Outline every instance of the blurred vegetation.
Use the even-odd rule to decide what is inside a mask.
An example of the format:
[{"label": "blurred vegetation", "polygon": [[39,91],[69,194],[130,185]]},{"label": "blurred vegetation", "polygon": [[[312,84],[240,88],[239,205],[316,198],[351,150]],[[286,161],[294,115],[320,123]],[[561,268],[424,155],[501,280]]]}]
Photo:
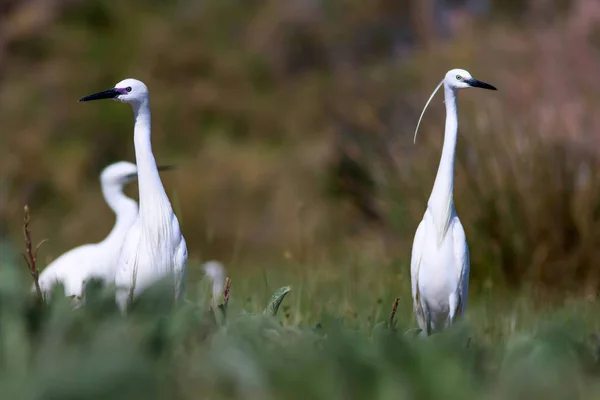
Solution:
[{"label": "blurred vegetation", "polygon": [[[375,290],[365,297],[336,293],[332,309],[327,304],[327,295],[315,298],[313,294],[320,289],[336,290],[336,284],[324,284],[315,279],[298,286],[276,307],[277,301],[272,299],[268,314],[262,312],[268,303],[257,296],[261,282],[232,281],[225,314],[210,311],[210,283],[202,281],[190,287],[190,301],[178,309],[170,310],[164,299],[170,297],[168,287],[158,284],[143,294],[125,318],[116,309],[113,290],[93,282],[87,287],[84,306],[73,310],[68,299],[55,295],[51,304],[42,306],[26,293],[28,284],[16,270],[14,264],[5,263],[0,270],[0,392],[4,398],[19,399],[242,399],[461,399],[469,398],[494,399],[594,399],[600,394],[599,326],[597,305],[589,302],[572,302],[553,312],[534,310],[525,299],[483,301],[471,309],[468,317],[443,334],[417,340],[407,329],[412,323],[409,293],[403,293],[397,315],[390,317],[391,301],[375,301],[381,293]],[[344,316],[343,305],[346,301],[353,304],[357,314]]]},{"label": "blurred vegetation", "polygon": [[370,1],[256,1],[208,0],[148,1],[0,1],[0,198],[0,234],[7,247],[20,248],[21,207],[29,203],[36,237],[51,239],[40,252],[42,265],[77,244],[101,240],[113,222],[99,191],[98,174],[109,162],[133,159],[131,110],[113,103],[77,104],[79,97],[111,86],[124,77],[136,77],[149,84],[153,114],[153,143],[158,162],[179,164],[178,171],[162,175],[180,219],[192,261],[221,258],[232,271],[260,276],[281,268],[300,279],[307,265],[329,265],[331,277],[343,274],[345,264],[378,265],[376,273],[403,277],[396,288],[407,286],[408,260],[414,231],[422,216],[440,156],[444,116],[441,97],[428,111],[416,145],[411,144],[414,125],[428,95],[448,68],[461,67],[501,89],[496,93],[469,91],[461,94],[455,201],[471,247],[473,296],[491,287],[530,288],[541,295],[567,291],[594,297],[600,281],[600,180],[596,144],[600,122],[596,111],[600,105],[598,8],[594,0]]}]

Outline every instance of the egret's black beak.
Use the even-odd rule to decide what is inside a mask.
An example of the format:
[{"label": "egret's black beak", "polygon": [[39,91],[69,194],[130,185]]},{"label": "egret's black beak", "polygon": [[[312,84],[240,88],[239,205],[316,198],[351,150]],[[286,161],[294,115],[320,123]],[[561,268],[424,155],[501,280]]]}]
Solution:
[{"label": "egret's black beak", "polygon": [[467,82],[471,87],[475,87],[484,89],[493,90],[497,90],[497,88],[487,83],[478,80],[473,78],[470,78]]},{"label": "egret's black beak", "polygon": [[160,165],[162,166],[157,166],[158,171],[167,171],[176,169],[176,166],[174,165]]},{"label": "egret's black beak", "polygon": [[77,101],[82,102],[103,99],[112,99],[116,97],[122,93],[118,90],[118,89],[114,88],[86,96]]},{"label": "egret's black beak", "polygon": [[127,175],[126,175],[124,179],[125,179],[126,182],[133,181],[131,180],[137,179],[137,173],[132,173]]},{"label": "egret's black beak", "polygon": [[[174,165],[160,165],[162,166],[157,166],[158,171],[167,171],[171,170],[176,169],[176,166]],[[133,173],[126,176],[125,175],[125,180],[130,181],[137,178],[137,173]]]}]

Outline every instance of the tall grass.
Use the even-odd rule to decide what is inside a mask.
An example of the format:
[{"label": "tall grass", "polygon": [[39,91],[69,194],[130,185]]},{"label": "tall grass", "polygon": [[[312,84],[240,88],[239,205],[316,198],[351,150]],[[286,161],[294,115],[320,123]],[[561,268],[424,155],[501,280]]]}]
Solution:
[{"label": "tall grass", "polygon": [[[115,306],[113,290],[93,282],[86,287],[85,306],[73,310],[69,300],[55,295],[50,304],[42,305],[27,290],[28,284],[11,264],[3,264],[0,270],[0,392],[4,398],[35,399],[190,399],[194,398],[233,399],[332,399],[494,398],[501,399],[530,398],[593,398],[598,395],[599,371],[596,307],[589,304],[573,303],[552,312],[534,312],[527,299],[511,301],[509,308],[496,301],[472,303],[467,318],[448,331],[425,339],[414,338],[407,330],[413,325],[411,309],[398,306],[395,321],[389,323],[390,303],[380,304],[382,311],[371,324],[366,318],[344,317],[339,309],[328,312],[321,297],[310,297],[311,308],[303,323],[295,324],[293,314],[305,312],[298,306],[297,297],[313,291],[314,281],[306,282],[304,287],[297,287],[284,299],[278,312],[263,313],[266,303],[254,300],[243,305],[241,299],[252,294],[238,289],[234,276],[228,297],[226,318],[215,318],[210,310],[210,283],[201,282],[185,304],[175,309],[163,300],[170,297],[167,285],[156,284],[136,301],[127,317],[121,315]],[[373,304],[354,302],[356,315],[368,313]]]},{"label": "tall grass", "polygon": [[[20,242],[20,209],[28,203],[38,216],[36,232],[51,240],[40,253],[40,267],[74,244],[98,240],[110,229],[111,219],[98,191],[98,173],[108,162],[132,158],[131,114],[107,103],[91,109],[78,107],[74,100],[91,91],[111,85],[125,76],[135,76],[147,82],[152,92],[154,150],[159,160],[179,163],[178,173],[164,179],[169,193],[175,193],[192,260],[217,258],[236,269],[252,264],[330,263],[357,248],[354,257],[380,264],[407,263],[413,233],[422,215],[439,158],[444,117],[440,106],[429,109],[416,145],[409,139],[425,99],[447,69],[460,66],[501,89],[493,94],[470,91],[460,95],[460,134],[455,201],[471,247],[474,284],[519,287],[532,281],[541,293],[567,289],[593,295],[598,284],[597,171],[598,157],[594,149],[600,87],[593,77],[598,68],[592,32],[579,5],[545,17],[557,19],[553,29],[535,22],[536,12],[521,16],[532,23],[515,26],[494,17],[484,26],[476,18],[463,18],[450,41],[433,41],[426,47],[398,44],[405,52],[391,52],[394,28],[384,29],[387,14],[403,10],[380,4],[350,3],[340,8],[330,1],[322,8],[296,10],[291,4],[204,1],[201,12],[188,2],[173,4],[111,3],[96,1],[71,3],[55,12],[41,34],[26,30],[5,49],[4,78],[0,87],[0,143],[0,216],[5,234],[14,243]],[[397,22],[411,29],[414,20]]]}]

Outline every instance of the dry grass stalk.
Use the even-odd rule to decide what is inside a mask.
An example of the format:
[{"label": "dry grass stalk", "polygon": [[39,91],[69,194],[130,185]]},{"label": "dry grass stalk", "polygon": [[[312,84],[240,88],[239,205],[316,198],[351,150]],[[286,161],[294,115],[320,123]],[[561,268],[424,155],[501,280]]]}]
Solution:
[{"label": "dry grass stalk", "polygon": [[393,303],[392,308],[389,319],[389,327],[392,328],[394,327],[394,319],[398,309],[399,299],[400,298],[395,298],[394,302]]},{"label": "dry grass stalk", "polygon": [[39,283],[39,271],[36,265],[38,251],[40,247],[47,239],[40,241],[37,245],[33,251],[30,231],[29,229],[30,215],[28,205],[24,205],[24,219],[23,228],[25,244],[25,253],[22,254],[28,266],[29,271],[33,279],[37,294],[39,299],[43,302],[43,297],[41,289]]},{"label": "dry grass stalk", "polygon": [[223,296],[223,306],[227,306],[229,298],[231,283],[231,281],[229,277],[226,277],[225,284],[225,286]]}]

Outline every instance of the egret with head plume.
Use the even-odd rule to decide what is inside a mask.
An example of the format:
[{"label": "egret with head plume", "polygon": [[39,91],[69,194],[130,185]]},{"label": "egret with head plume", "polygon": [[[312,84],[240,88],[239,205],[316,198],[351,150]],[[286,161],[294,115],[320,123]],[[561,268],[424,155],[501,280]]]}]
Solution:
[{"label": "egret with head plume", "polygon": [[442,330],[453,323],[456,317],[464,313],[467,297],[470,266],[469,252],[464,230],[456,213],[453,198],[455,153],[458,131],[457,94],[459,90],[474,87],[492,90],[497,90],[491,85],[474,79],[469,72],[461,69],[453,69],[448,72],[429,98],[419,119],[414,137],[415,141],[418,128],[425,111],[438,89],[444,85],[446,114],[445,135],[441,158],[434,184],[423,219],[417,229],[413,243],[411,259],[411,277],[413,304],[418,324],[423,334],[429,335],[434,332]]}]

